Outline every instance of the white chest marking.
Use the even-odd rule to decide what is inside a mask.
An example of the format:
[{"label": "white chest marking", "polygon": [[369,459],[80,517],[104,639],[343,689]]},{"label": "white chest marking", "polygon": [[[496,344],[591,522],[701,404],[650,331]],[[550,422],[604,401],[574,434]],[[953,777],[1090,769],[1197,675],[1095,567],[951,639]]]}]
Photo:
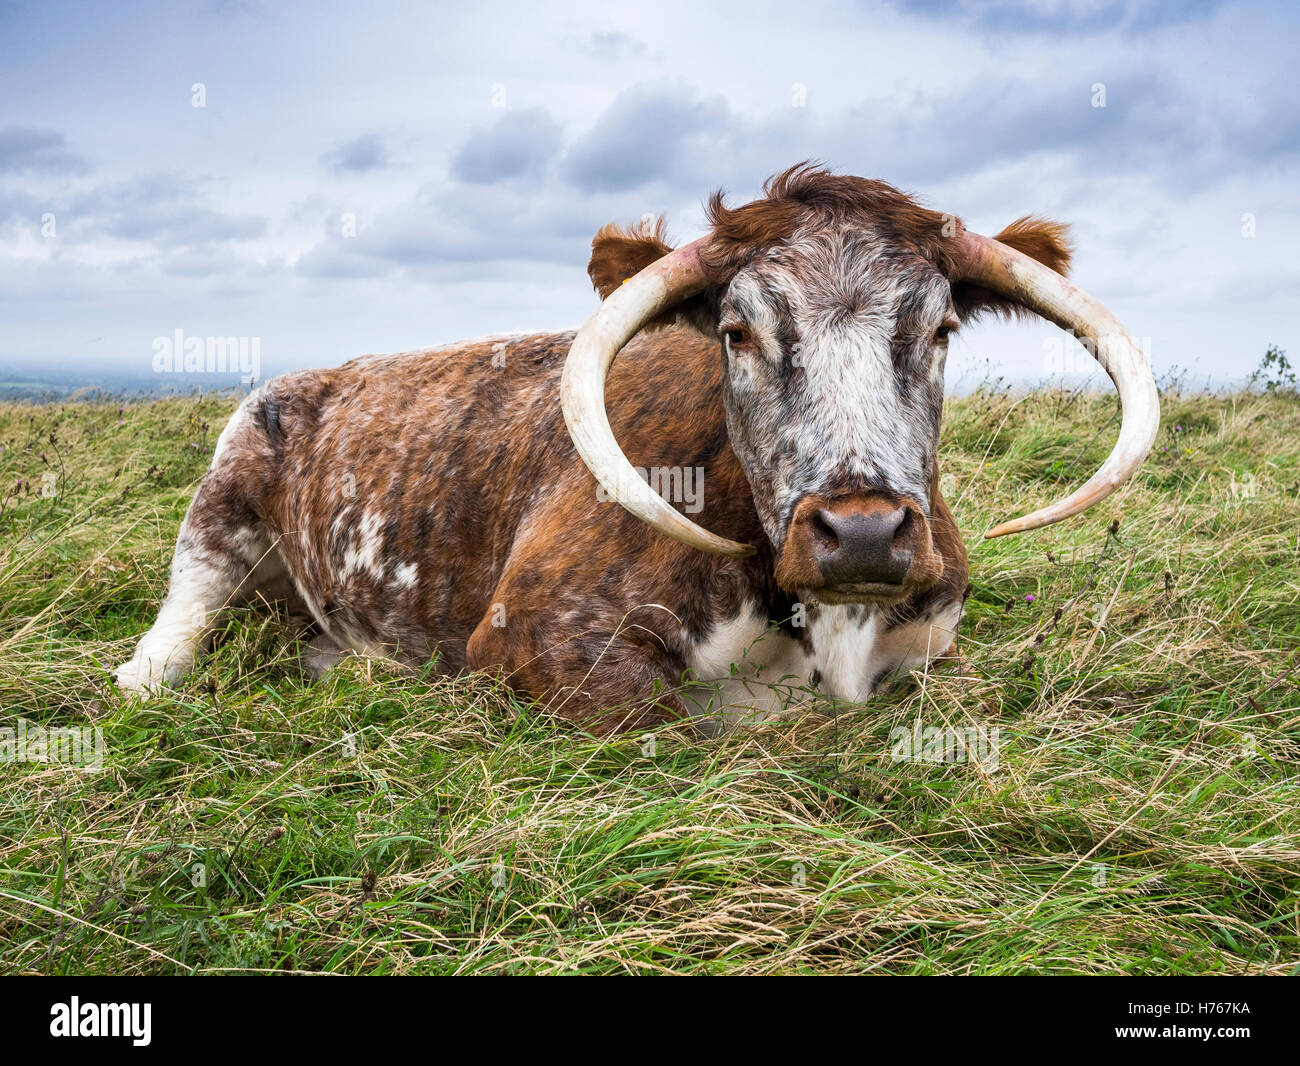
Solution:
[{"label": "white chest marking", "polygon": [[810,652],[802,642],[771,628],[765,616],[753,605],[731,620],[714,626],[707,638],[691,647],[687,664],[696,682],[683,693],[694,714],[720,717],[728,726],[745,719],[762,718],[816,694],[839,701],[860,702],[869,698],[881,674],[914,669],[947,650],[955,637],[961,613],[961,604],[955,601],[935,611],[931,618],[886,630],[881,613],[868,609],[867,615],[846,606],[822,606],[809,620]]}]

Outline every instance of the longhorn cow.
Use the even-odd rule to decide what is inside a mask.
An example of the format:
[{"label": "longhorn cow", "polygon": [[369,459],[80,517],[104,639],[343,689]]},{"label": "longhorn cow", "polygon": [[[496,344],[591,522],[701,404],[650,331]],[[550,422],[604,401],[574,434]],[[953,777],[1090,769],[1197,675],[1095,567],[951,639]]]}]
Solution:
[{"label": "longhorn cow", "polygon": [[[803,163],[769,180],[760,199],[735,208],[712,196],[706,237],[673,250],[658,223],[600,230],[587,269],[604,302],[581,331],[484,339],[284,375],[257,387],[230,418],[178,534],[169,589],[156,621],[116,676],[123,690],[151,690],[185,676],[222,607],[255,598],[286,601],[315,628],[310,661],[323,670],[342,653],[380,654],[449,671],[496,670],[513,688],[599,735],[696,714],[704,725],[771,709],[798,687],[846,702],[866,699],[884,676],[953,652],[967,581],[967,552],[940,489],[938,447],[948,337],[980,313],[1036,313],[1083,338],[1116,384],[1124,412],[1117,443],[1101,469],[1065,499],[988,531],[989,538],[1059,522],[1099,502],[1132,474],[1155,441],[1158,394],[1144,357],[1106,308],[1063,278],[1070,258],[1064,225],[1025,216],[989,240],[881,182],[836,175]],[[643,473],[668,471],[669,495],[656,492]]]}]

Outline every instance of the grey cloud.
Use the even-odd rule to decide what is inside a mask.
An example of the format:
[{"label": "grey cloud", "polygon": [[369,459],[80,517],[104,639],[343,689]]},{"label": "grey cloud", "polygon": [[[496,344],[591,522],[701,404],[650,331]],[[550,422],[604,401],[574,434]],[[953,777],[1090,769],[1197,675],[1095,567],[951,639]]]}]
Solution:
[{"label": "grey cloud", "polygon": [[896,182],[925,184],[1050,152],[1066,153],[1093,168],[1099,179],[1131,165],[1138,154],[1169,162],[1171,150],[1191,147],[1193,133],[1179,117],[1167,114],[1170,98],[1166,88],[1154,79],[1124,79],[1107,83],[1107,107],[1092,107],[1090,83],[1059,84],[1049,89],[1017,79],[981,79],[945,96],[919,99],[905,107],[874,100],[851,108],[834,138],[848,148],[847,164],[869,159]]},{"label": "grey cloud", "polygon": [[209,17],[220,19],[227,19],[238,16],[260,16],[264,13],[262,4],[253,0],[210,0],[203,10],[203,14]]},{"label": "grey cloud", "polygon": [[[1099,75],[1106,88],[1106,107],[1092,107],[1092,79],[1064,76],[1048,85],[1013,77],[972,79],[956,89],[904,99],[867,99],[830,118],[786,108],[753,120],[699,103],[709,120],[677,138],[650,138],[638,156],[635,144],[620,146],[615,135],[602,141],[611,159],[593,150],[590,157],[597,173],[622,177],[623,159],[636,159],[645,172],[700,195],[719,180],[751,189],[757,179],[805,158],[824,159],[839,170],[880,178],[904,188],[923,188],[973,177],[988,170],[1050,160],[1095,188],[1134,175],[1170,191],[1204,188],[1246,164],[1295,156],[1300,150],[1300,108],[1254,105],[1213,94],[1152,74]],[[583,173],[578,184],[597,184]]]},{"label": "grey cloud", "polygon": [[[666,211],[677,227],[697,216],[689,209],[720,184],[736,191],[735,200],[754,194],[761,179],[805,158],[823,159],[839,171],[879,177],[910,191],[957,187],[986,172],[1032,174],[1051,164],[1053,200],[1028,186],[997,195],[989,206],[996,212],[1058,209],[1102,202],[1134,178],[1181,191],[1207,185],[1229,167],[1228,153],[1294,151],[1294,124],[1283,129],[1263,119],[1253,125],[1189,98],[1189,91],[1152,74],[1107,79],[1107,108],[1091,107],[1091,83],[1066,77],[1047,87],[1014,77],[974,79],[953,90],[904,100],[868,100],[831,117],[790,108],[749,119],[683,82],[638,85],[622,92],[568,150],[554,175],[522,186],[505,181],[552,157],[559,133],[545,112],[512,113],[460,155],[452,174],[462,180],[422,196],[350,240],[332,234],[298,262],[298,272],[313,276],[378,277],[399,269],[428,276],[456,263],[462,271],[483,263],[521,261],[584,265],[591,235],[604,222]],[[545,151],[533,153],[538,129],[545,131]]]},{"label": "grey cloud", "polygon": [[1062,3],[1055,0],[909,0],[905,3],[895,1],[893,5],[903,13],[972,26],[989,31],[1011,33],[1049,33],[1060,32],[1093,33],[1111,30],[1140,31],[1184,23],[1208,16],[1222,6],[1223,0],[1103,0],[1093,3]]},{"label": "grey cloud", "polygon": [[1264,100],[1254,99],[1241,105],[1244,109],[1216,124],[1222,147],[1226,153],[1230,153],[1238,165],[1242,162],[1268,163],[1300,153],[1300,103],[1294,94],[1288,94],[1281,100]]},{"label": "grey cloud", "polygon": [[387,151],[379,134],[371,133],[359,136],[348,141],[322,156],[322,162],[331,170],[337,173],[361,173],[384,168],[388,163]]},{"label": "grey cloud", "polygon": [[642,41],[625,33],[614,31],[593,31],[584,43],[584,51],[598,58],[620,60],[645,58],[650,53],[647,45]]},{"label": "grey cloud", "polygon": [[41,215],[51,209],[49,204],[16,189],[0,187],[0,222],[10,222],[20,219],[25,219],[34,222],[39,222]]},{"label": "grey cloud", "polygon": [[302,256],[295,265],[294,272],[304,277],[324,279],[372,279],[387,276],[395,270],[395,264],[369,252],[369,248],[357,249],[344,244],[337,240],[329,240],[313,248]]},{"label": "grey cloud", "polygon": [[650,85],[636,86],[619,94],[594,125],[569,151],[562,166],[565,178],[583,191],[622,191],[670,176],[693,176],[697,167],[688,165],[688,157],[719,159],[719,142],[725,140],[738,123],[722,97],[703,99],[696,89],[681,81],[665,86]]},{"label": "grey cloud", "polygon": [[474,131],[460,148],[451,163],[451,175],[459,181],[474,184],[489,184],[526,177],[539,178],[557,155],[562,141],[562,131],[558,124],[544,108],[507,112],[491,127]]},{"label": "grey cloud", "polygon": [[88,161],[67,149],[65,137],[56,131],[15,126],[0,130],[0,173],[59,174],[77,174],[87,172],[90,168]]},{"label": "grey cloud", "polygon": [[121,239],[152,242],[162,247],[239,240],[260,236],[266,229],[265,218],[229,215],[201,206],[196,186],[173,175],[159,174],[119,184],[101,186],[72,200],[68,211],[73,219],[92,231]]},{"label": "grey cloud", "polygon": [[824,159],[840,171],[880,177],[904,188],[922,189],[1047,153],[1067,159],[1075,173],[1113,174],[1126,167],[1168,165],[1183,168],[1199,133],[1178,123],[1171,92],[1154,79],[1114,81],[1108,109],[1091,108],[1088,84],[1064,85],[1051,92],[1015,79],[979,80],[951,93],[907,102],[870,101],[825,120],[790,108],[749,120],[683,82],[638,85],[621,93],[564,155],[555,179],[517,186],[502,179],[522,173],[532,140],[523,131],[541,126],[557,137],[544,113],[507,115],[492,133],[494,144],[521,144],[518,154],[484,152],[452,169],[461,182],[427,194],[351,239],[332,234],[299,261],[297,271],[311,276],[379,277],[395,269],[429,271],[439,264],[519,260],[584,265],[592,233],[604,222],[666,211],[678,227],[693,217],[683,206],[696,205],[719,184],[734,189],[738,199],[756,192],[760,180],[805,158]]},{"label": "grey cloud", "polygon": [[1276,112],[1242,110],[1243,104],[1155,75],[1100,77],[1106,88],[1106,107],[1091,107],[1091,85],[1066,82],[1047,87],[1018,80],[974,84],[952,97],[932,102],[931,120],[909,116],[896,124],[894,144],[907,143],[909,157],[898,162],[916,180],[936,180],[952,165],[982,169],[990,164],[1028,160],[1047,152],[1070,158],[1079,176],[1102,186],[1119,177],[1138,176],[1168,190],[1186,191],[1214,183],[1251,162],[1296,154],[1300,141],[1295,125]]},{"label": "grey cloud", "polygon": [[243,279],[247,281],[262,281],[283,271],[283,265],[276,261],[258,262],[233,258],[227,249],[218,244],[202,243],[198,244],[178,246],[151,260],[149,264],[166,276],[187,277],[209,280],[220,277],[229,284],[231,279]]},{"label": "grey cloud", "polygon": [[396,269],[424,277],[442,276],[447,269],[462,276],[487,264],[522,262],[560,264],[581,270],[586,264],[591,238],[598,227],[620,213],[582,201],[563,188],[459,185],[426,193],[403,208],[381,217],[350,239],[329,230],[327,238],[300,259],[295,270],[307,276],[356,278],[384,276]]}]

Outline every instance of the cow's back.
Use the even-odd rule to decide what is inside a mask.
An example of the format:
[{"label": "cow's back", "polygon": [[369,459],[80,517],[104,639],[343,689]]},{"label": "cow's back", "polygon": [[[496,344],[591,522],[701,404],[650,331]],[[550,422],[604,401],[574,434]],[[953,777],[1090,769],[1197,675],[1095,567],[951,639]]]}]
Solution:
[{"label": "cow's back", "polygon": [[361,358],[336,369],[290,373],[267,384],[249,406],[253,433],[270,453],[254,507],[270,529],[300,595],[328,631],[352,644],[425,657],[436,645],[450,666],[463,666],[464,643],[484,612],[519,523],[557,479],[557,468],[574,458],[557,404],[559,377],[572,333],[485,339],[426,351]]}]

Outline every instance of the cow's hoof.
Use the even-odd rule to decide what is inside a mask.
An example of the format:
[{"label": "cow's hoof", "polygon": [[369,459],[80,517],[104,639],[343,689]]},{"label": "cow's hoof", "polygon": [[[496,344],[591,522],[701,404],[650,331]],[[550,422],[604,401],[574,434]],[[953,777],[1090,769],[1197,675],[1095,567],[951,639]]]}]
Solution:
[{"label": "cow's hoof", "polygon": [[301,656],[301,662],[305,671],[317,681],[323,680],[326,674],[339,663],[347,652],[323,634],[319,634],[306,643]]},{"label": "cow's hoof", "polygon": [[165,688],[168,673],[164,663],[146,658],[136,657],[120,666],[115,673],[115,682],[122,693],[147,697],[155,696]]}]

